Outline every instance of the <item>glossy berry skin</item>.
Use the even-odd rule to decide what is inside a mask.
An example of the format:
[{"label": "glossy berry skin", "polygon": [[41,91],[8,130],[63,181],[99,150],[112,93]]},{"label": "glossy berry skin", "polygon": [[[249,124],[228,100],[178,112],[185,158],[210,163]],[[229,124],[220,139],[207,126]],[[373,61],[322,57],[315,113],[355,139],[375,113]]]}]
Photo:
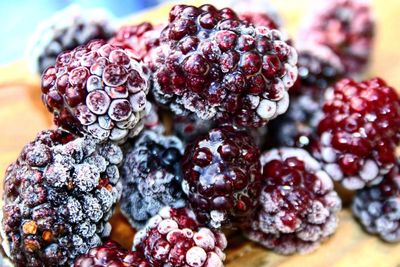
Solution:
[{"label": "glossy berry skin", "polygon": [[169,207],[165,207],[155,216],[150,219],[144,229],[136,233],[134,239],[133,250],[143,254],[152,267],[164,267],[168,266],[181,267],[223,267],[223,262],[225,258],[223,251],[227,245],[227,241],[225,235],[221,232],[203,227],[200,227],[192,211],[186,208],[174,209]]},{"label": "glossy berry skin", "polygon": [[43,21],[36,29],[31,37],[28,49],[28,55],[32,70],[40,75],[49,67],[55,64],[57,56],[62,52],[71,50],[92,40],[97,39],[108,40],[114,33],[113,18],[108,12],[102,9],[82,9],[77,6],[71,6],[57,13],[53,16]]},{"label": "glossy berry skin", "polygon": [[387,85],[383,80],[377,78],[358,83],[349,79],[345,79],[337,83],[334,88],[327,96],[323,109],[324,115],[318,126],[319,140],[317,146],[319,147],[313,154],[324,162],[324,167],[334,180],[341,182],[344,187],[351,190],[360,189],[366,186],[378,184],[386,173],[388,173],[395,163],[395,147],[399,144],[400,110],[400,100],[395,90]]},{"label": "glossy berry skin", "polygon": [[26,145],[15,163],[11,164],[7,169],[4,181],[4,188],[1,231],[3,250],[16,266],[38,267],[43,266],[70,266],[76,256],[85,253],[92,247],[100,245],[103,239],[110,234],[111,226],[108,222],[120,197],[122,190],[117,166],[122,162],[122,152],[118,146],[108,142],[101,144],[95,139],[89,136],[78,137],[62,130],[48,130],[40,132],[34,141]]},{"label": "glossy berry skin", "polygon": [[225,122],[229,121],[239,126],[254,127],[261,127],[268,121],[285,112],[289,103],[287,91],[293,84],[297,76],[297,55],[295,49],[288,45],[278,30],[271,30],[265,27],[256,27],[238,19],[237,15],[229,8],[218,10],[210,5],[205,5],[198,8],[193,6],[177,5],[170,11],[169,22],[161,34],[160,46],[154,50],[153,65],[153,77],[154,83],[153,94],[157,102],[168,106],[177,115],[185,115],[193,113],[203,120],[219,120]]},{"label": "glossy berry skin", "polygon": [[121,210],[128,219],[132,226],[138,229],[142,228],[149,219],[157,214],[162,207],[169,206],[178,208],[186,206],[186,199],[181,187],[182,178],[180,162],[183,154],[184,146],[182,142],[175,136],[164,136],[155,132],[145,130],[133,144],[127,145],[125,152],[125,159],[122,168],[121,178],[123,185],[123,193],[121,201]]},{"label": "glossy berry skin", "polygon": [[117,243],[113,241],[108,241],[101,246],[90,249],[88,253],[80,256],[75,260],[74,267],[151,267],[151,265],[145,260],[144,256],[139,252],[133,251],[129,251],[123,248]]},{"label": "glossy berry skin", "polygon": [[375,23],[370,6],[369,1],[359,0],[333,0],[331,1],[323,1],[324,5],[314,11],[309,22],[304,25],[304,29],[300,34],[299,39],[321,44],[330,47],[340,58],[347,74],[359,75],[366,67],[372,51]]},{"label": "glossy berry skin", "polygon": [[239,17],[240,19],[256,26],[261,26],[266,27],[270,29],[279,29],[279,25],[274,19],[274,18],[269,16],[269,14],[260,12],[245,12],[243,13],[239,13]]},{"label": "glossy berry skin", "polygon": [[184,191],[188,196],[189,201],[200,223],[208,225],[213,228],[228,227],[235,227],[247,223],[250,216],[254,213],[258,203],[258,197],[260,193],[260,174],[259,149],[253,142],[252,138],[245,132],[236,130],[230,126],[223,126],[209,131],[209,133],[190,144],[186,148],[182,164],[182,169],[184,178],[182,187]]},{"label": "glossy berry skin", "polygon": [[368,233],[377,235],[386,242],[396,243],[400,242],[400,182],[399,163],[386,175],[380,184],[372,187],[359,190],[354,198],[352,208],[354,216],[358,219],[360,223]]},{"label": "glossy berry skin", "polygon": [[333,183],[330,177],[322,170],[322,166],[304,150],[292,148],[282,148],[268,151],[261,156],[263,185],[260,200],[261,206],[250,227],[245,230],[245,234],[251,239],[270,249],[282,254],[303,253],[313,251],[325,239],[334,233],[338,221],[337,214],[341,207],[341,202],[333,187]]},{"label": "glossy berry skin", "polygon": [[149,89],[149,83],[146,68],[132,57],[129,51],[111,45],[99,40],[95,40],[85,45],[59,55],[56,64],[45,71],[42,76],[42,99],[49,111],[53,113],[55,124],[66,129],[76,132],[87,133],[101,140],[110,140],[117,143],[122,143],[129,137],[137,135],[143,127],[143,119],[147,103],[146,96]]},{"label": "glossy berry skin", "polygon": [[159,46],[159,42],[160,32],[163,28],[162,26],[158,26],[154,27],[150,22],[144,22],[136,25],[124,26],[117,30],[113,38],[108,41],[110,44],[130,50],[135,57],[140,60],[144,60],[148,55],[150,50],[158,46]]}]

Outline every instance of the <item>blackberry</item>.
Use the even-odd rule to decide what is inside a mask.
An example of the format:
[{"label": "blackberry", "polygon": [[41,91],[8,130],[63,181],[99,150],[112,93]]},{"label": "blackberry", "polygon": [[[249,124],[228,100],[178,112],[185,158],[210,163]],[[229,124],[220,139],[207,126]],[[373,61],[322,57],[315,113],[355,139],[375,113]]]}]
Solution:
[{"label": "blackberry", "polygon": [[266,13],[258,12],[246,12],[242,13],[239,13],[239,17],[240,19],[256,26],[262,26],[266,27],[270,29],[279,29],[279,26],[277,22],[271,17]]},{"label": "blackberry", "polygon": [[324,2],[325,4],[319,9],[313,12],[311,18],[304,28],[300,35],[300,39],[317,43],[330,47],[340,58],[345,68],[346,73],[356,75],[360,74],[366,67],[371,54],[373,41],[375,24],[368,1],[360,0],[333,0]]},{"label": "blackberry", "polygon": [[189,142],[194,140],[198,137],[206,133],[212,128],[214,124],[212,121],[205,120],[199,119],[195,114],[191,114],[187,116],[175,116],[173,122],[173,133],[177,135],[182,140]]},{"label": "blackberry", "polygon": [[136,136],[143,126],[143,119],[147,102],[146,97],[149,87],[147,69],[134,59],[128,51],[111,45],[99,40],[90,41],[87,45],[78,47],[71,51],[62,53],[58,57],[55,65],[48,68],[42,76],[42,99],[49,111],[53,113],[55,124],[69,130],[76,132],[85,132],[101,140],[110,140],[121,144],[129,137]]},{"label": "blackberry", "polygon": [[123,163],[121,176],[124,190],[121,201],[121,210],[135,228],[142,228],[148,219],[157,214],[159,210],[165,206],[170,206],[175,208],[179,208],[185,206],[186,200],[181,188],[182,176],[181,174],[180,161],[184,150],[182,142],[175,136],[166,136],[150,131],[145,131],[140,135],[139,139],[135,141],[134,145],[127,149],[124,163]]},{"label": "blackberry", "polygon": [[151,265],[145,260],[144,255],[139,252],[128,251],[120,246],[119,244],[113,241],[108,241],[101,246],[90,249],[88,253],[80,256],[75,260],[74,267],[92,267],[90,266],[99,267],[151,267]]},{"label": "blackberry", "polygon": [[143,254],[153,267],[171,266],[178,267],[194,266],[201,267],[211,266],[214,267],[222,267],[226,256],[223,252],[227,245],[226,238],[222,232],[208,229],[204,227],[200,227],[194,218],[194,213],[185,208],[175,209],[166,207],[161,210],[159,214],[151,218],[144,229],[138,232],[134,238],[134,250]]},{"label": "blackberry", "polygon": [[62,130],[49,130],[40,132],[34,141],[26,145],[17,160],[9,166],[6,172],[4,183],[2,230],[2,245],[6,254],[16,266],[70,266],[76,256],[85,253],[91,248],[101,244],[101,239],[110,235],[111,225],[107,222],[112,216],[115,204],[119,200],[122,189],[117,166],[122,160],[122,152],[119,147],[111,143],[100,144],[97,140],[89,136],[78,137]]},{"label": "blackberry", "polygon": [[71,50],[94,39],[99,39],[108,40],[114,33],[113,18],[109,13],[102,9],[83,10],[77,6],[72,6],[61,11],[50,18],[42,22],[31,37],[30,44],[28,51],[29,60],[32,68],[36,73],[41,74],[50,66],[55,65],[57,56],[64,51]]},{"label": "blackberry", "polygon": [[394,167],[387,175],[386,174],[381,184],[359,190],[353,200],[353,213],[368,233],[379,235],[384,241],[396,243],[400,241],[400,182],[399,163]]},{"label": "blackberry", "polygon": [[155,47],[159,46],[159,41],[160,33],[163,28],[161,25],[154,27],[150,22],[144,22],[136,25],[123,26],[116,32],[113,38],[109,40],[109,43],[115,46],[121,47],[125,49],[130,50],[135,57],[140,60],[145,60],[149,53],[149,51]]},{"label": "blackberry", "polygon": [[281,254],[291,254],[297,252],[308,252],[314,249],[326,238],[334,233],[338,221],[337,214],[341,207],[341,200],[333,189],[333,182],[327,173],[323,171],[321,165],[304,150],[291,148],[274,149],[261,155],[261,162],[263,166],[263,183],[262,192],[260,197],[261,207],[251,225],[245,232],[249,238]]},{"label": "blackberry", "polygon": [[246,224],[258,205],[258,197],[260,193],[260,174],[259,149],[253,142],[252,138],[244,131],[240,131],[228,126],[211,129],[205,136],[199,138],[194,142],[187,146],[185,152],[182,162],[183,180],[183,190],[188,195],[188,199],[200,223],[209,225],[214,228],[225,227],[234,227]]},{"label": "blackberry", "polygon": [[165,132],[165,128],[161,121],[160,120],[158,113],[158,107],[150,102],[149,101],[147,106],[146,104],[146,114],[144,118],[143,119],[144,125],[144,129],[146,130],[150,130],[161,134]]},{"label": "blackberry", "polygon": [[400,100],[395,90],[387,85],[383,80],[376,78],[358,83],[349,79],[345,79],[337,83],[332,91],[328,94],[323,109],[324,114],[318,126],[318,139],[314,155],[324,162],[324,168],[334,180],[340,181],[345,188],[353,190],[377,184],[382,180],[383,176],[388,173],[395,163],[395,147],[399,144],[400,132]]},{"label": "blackberry", "polygon": [[268,121],[285,112],[289,103],[287,89],[293,85],[297,75],[297,54],[294,48],[288,45],[278,30],[272,30],[265,27],[256,27],[238,19],[237,15],[229,8],[218,10],[210,5],[204,5],[198,8],[193,6],[177,5],[170,11],[169,22],[161,34],[159,47],[155,49],[153,61],[154,81],[153,95],[158,103],[166,105],[177,115],[184,116],[190,113],[194,113],[203,120],[217,120],[225,122],[230,121],[236,125],[256,128],[265,125]]}]

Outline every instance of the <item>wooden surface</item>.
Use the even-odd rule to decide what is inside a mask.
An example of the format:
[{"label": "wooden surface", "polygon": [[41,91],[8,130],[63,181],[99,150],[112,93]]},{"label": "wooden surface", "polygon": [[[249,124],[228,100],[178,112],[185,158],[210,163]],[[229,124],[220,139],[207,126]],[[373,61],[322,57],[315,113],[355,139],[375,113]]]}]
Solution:
[{"label": "wooden surface", "polygon": [[[296,266],[311,267],[400,267],[400,245],[390,245],[382,242],[376,237],[366,235],[360,228],[351,216],[350,211],[346,209],[340,213],[340,223],[337,233],[314,253],[308,255],[282,256],[270,252],[252,243],[246,241],[239,235],[232,232],[229,236],[230,243],[227,253],[226,267],[292,267]],[[27,65],[23,60],[6,66],[0,66],[0,173],[3,174],[8,164],[16,158],[25,143],[33,139],[39,130],[51,127],[51,119],[40,100],[40,90],[38,77],[29,73]],[[367,77],[379,76],[385,79],[388,83],[396,88],[400,89],[400,39],[399,35],[400,23],[398,16],[400,9],[400,0],[389,0],[383,1],[375,0],[374,4],[378,25],[373,59]],[[305,10],[318,1],[306,0],[271,0],[283,16],[287,30],[293,37]],[[121,215],[117,213],[112,220],[113,228],[112,237],[129,248],[134,231],[129,226]],[[133,18],[129,19],[130,23],[148,20],[159,23],[166,19],[169,7],[165,6],[141,14]]]}]

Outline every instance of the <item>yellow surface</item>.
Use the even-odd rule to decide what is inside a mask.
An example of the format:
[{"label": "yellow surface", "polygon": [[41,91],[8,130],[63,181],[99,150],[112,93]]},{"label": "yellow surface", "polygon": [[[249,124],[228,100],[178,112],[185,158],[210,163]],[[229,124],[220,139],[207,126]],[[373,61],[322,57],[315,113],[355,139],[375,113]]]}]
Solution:
[{"label": "yellow surface", "polygon": [[[341,222],[338,230],[334,237],[325,243],[314,253],[307,255],[299,255],[287,257],[272,253],[254,244],[245,241],[239,235],[234,233],[230,234],[230,246],[227,251],[227,267],[297,267],[395,267],[400,266],[400,245],[391,245],[381,242],[375,237],[366,235],[354,221],[349,211],[345,210],[340,215]],[[0,68],[0,173],[4,173],[6,166],[16,158],[23,145],[33,139],[35,135],[39,130],[51,127],[51,120],[40,100],[39,78],[29,73],[26,62],[22,61]],[[394,87],[400,89],[400,22],[398,15],[400,8],[400,0],[374,1],[377,21],[377,35],[374,53],[368,77],[379,76],[383,78]],[[271,0],[283,16],[287,31],[294,37],[304,11],[316,2],[326,0]],[[114,227],[112,237],[129,248],[133,231],[119,213],[111,220]],[[169,7],[165,6],[141,14],[129,20],[131,22],[139,22],[145,20],[161,23],[167,16]],[[199,3],[204,1],[195,1]]]}]

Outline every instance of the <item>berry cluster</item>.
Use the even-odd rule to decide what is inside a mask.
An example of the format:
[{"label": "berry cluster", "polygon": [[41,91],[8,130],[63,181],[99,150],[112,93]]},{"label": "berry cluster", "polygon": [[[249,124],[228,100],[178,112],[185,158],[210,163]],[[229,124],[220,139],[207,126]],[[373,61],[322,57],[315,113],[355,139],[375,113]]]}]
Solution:
[{"label": "berry cluster", "polygon": [[[106,29],[108,24],[76,19],[64,29],[54,26],[52,34],[43,34],[40,42],[46,43],[35,62],[42,71],[41,82],[42,100],[53,116],[56,128],[40,132],[34,141],[25,146],[17,159],[5,172],[0,237],[3,255],[17,267],[62,266],[89,267],[105,266],[146,267],[223,267],[227,240],[221,230],[238,230],[251,240],[281,254],[311,252],[335,232],[342,203],[334,187],[339,181],[347,190],[357,190],[353,203],[353,213],[366,230],[389,242],[400,241],[400,166],[394,150],[400,141],[400,99],[395,90],[378,78],[357,82],[345,75],[361,75],[369,59],[374,28],[369,6],[356,0],[332,0],[312,18],[314,22],[304,26],[302,35],[294,42],[285,37],[279,17],[253,0],[237,2],[238,14],[230,8],[219,9],[211,5],[195,6],[175,5],[169,13],[169,19],[159,27],[147,22],[123,26],[111,37]],[[110,220],[116,204],[136,231],[131,251],[108,239],[111,229]]]}]

